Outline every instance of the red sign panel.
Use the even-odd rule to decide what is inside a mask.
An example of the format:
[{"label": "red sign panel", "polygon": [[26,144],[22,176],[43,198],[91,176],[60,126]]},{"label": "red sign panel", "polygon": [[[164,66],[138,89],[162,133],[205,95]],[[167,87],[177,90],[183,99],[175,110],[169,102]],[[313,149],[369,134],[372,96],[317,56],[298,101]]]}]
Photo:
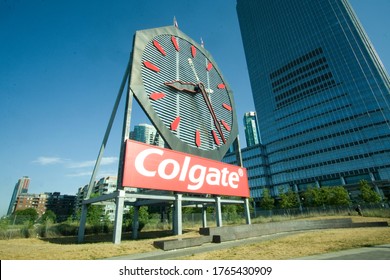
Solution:
[{"label": "red sign panel", "polygon": [[238,166],[224,163],[171,150],[149,145],[127,139],[124,163],[123,186],[127,187],[142,188],[171,191],[186,193],[211,194],[229,196],[249,197],[249,189],[246,169]]}]

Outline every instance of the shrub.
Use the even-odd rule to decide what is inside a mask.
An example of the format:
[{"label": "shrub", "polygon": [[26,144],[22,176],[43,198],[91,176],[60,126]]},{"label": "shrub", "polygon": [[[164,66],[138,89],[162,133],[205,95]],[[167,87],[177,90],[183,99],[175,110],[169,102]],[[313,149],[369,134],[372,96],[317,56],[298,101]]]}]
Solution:
[{"label": "shrub", "polygon": [[33,224],[28,221],[23,224],[24,225],[20,228],[20,232],[22,236],[22,237],[26,238],[30,238],[30,237],[34,236],[35,231],[33,227]]},{"label": "shrub", "polygon": [[60,235],[67,236],[73,236],[77,235],[79,225],[75,223],[71,223],[65,222],[63,223],[62,223],[55,225],[56,230]]},{"label": "shrub", "polygon": [[[138,230],[139,231],[140,231],[144,228],[146,224],[148,224],[150,219],[147,206],[143,206],[139,208],[138,223],[139,223]],[[132,226],[134,213],[134,208],[132,207],[128,213],[124,214],[123,223],[126,229],[132,230]]]}]

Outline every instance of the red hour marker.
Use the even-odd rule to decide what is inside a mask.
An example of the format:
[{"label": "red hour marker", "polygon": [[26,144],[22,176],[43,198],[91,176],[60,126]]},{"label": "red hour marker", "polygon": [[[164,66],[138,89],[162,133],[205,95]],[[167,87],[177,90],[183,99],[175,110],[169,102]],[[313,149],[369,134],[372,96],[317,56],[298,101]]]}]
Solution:
[{"label": "red hour marker", "polygon": [[153,44],[156,48],[162,55],[166,56],[166,53],[162,46],[160,45],[158,41],[154,40],[153,43]]},{"label": "red hour marker", "polygon": [[218,84],[217,88],[220,89],[225,89],[225,85],[222,83],[220,84]]},{"label": "red hour marker", "polygon": [[208,62],[207,68],[206,66],[207,71],[210,71],[213,67],[212,63],[210,62]]},{"label": "red hour marker", "polygon": [[213,130],[211,131],[216,145],[220,145],[220,141],[218,137],[217,136],[216,132]]},{"label": "red hour marker", "polygon": [[174,121],[171,123],[170,128],[170,129],[174,131],[177,130],[178,127],[181,119],[180,119],[179,115],[178,117],[176,117]]},{"label": "red hour marker", "polygon": [[155,72],[160,72],[160,69],[155,65],[148,61],[146,61],[142,64],[144,64],[144,66],[151,70]]},{"label": "red hour marker", "polygon": [[229,111],[232,111],[232,107],[227,104],[224,103],[222,104],[223,108],[224,108]]},{"label": "red hour marker", "polygon": [[151,94],[149,98],[155,101],[163,98],[167,95],[166,94],[158,92],[155,92],[151,93]]},{"label": "red hour marker", "polygon": [[221,122],[224,127],[227,131],[231,131],[231,127],[223,120],[221,120]]},{"label": "red hour marker", "polygon": [[201,142],[200,131],[198,130],[196,130],[195,137],[195,143],[197,147],[200,147],[201,146]]},{"label": "red hour marker", "polygon": [[193,58],[195,58],[196,54],[196,48],[193,46],[191,46],[191,53]]},{"label": "red hour marker", "polygon": [[178,51],[180,50],[176,37],[173,36],[172,35],[171,40],[177,52]]}]

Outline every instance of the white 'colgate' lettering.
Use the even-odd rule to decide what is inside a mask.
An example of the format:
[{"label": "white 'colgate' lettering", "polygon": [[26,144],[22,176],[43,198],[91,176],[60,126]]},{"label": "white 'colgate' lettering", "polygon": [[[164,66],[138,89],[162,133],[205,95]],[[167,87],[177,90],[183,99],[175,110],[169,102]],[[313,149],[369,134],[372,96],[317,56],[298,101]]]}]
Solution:
[{"label": "white 'colgate' lettering", "polygon": [[235,189],[238,188],[240,177],[239,173],[235,172],[231,172],[225,167],[220,170],[220,169],[212,167],[207,167],[202,165],[196,164],[192,166],[190,165],[191,161],[191,157],[185,156],[183,163],[181,164],[177,161],[173,159],[163,159],[158,165],[157,170],[147,170],[145,167],[145,160],[152,155],[157,155],[160,157],[164,155],[164,150],[151,148],[142,151],[135,157],[135,167],[138,173],[146,177],[153,177],[157,175],[163,179],[170,180],[177,178],[179,175],[179,181],[185,182],[187,177],[191,183],[186,186],[190,190],[198,190],[203,186],[205,182],[209,185],[216,186],[230,187]]}]

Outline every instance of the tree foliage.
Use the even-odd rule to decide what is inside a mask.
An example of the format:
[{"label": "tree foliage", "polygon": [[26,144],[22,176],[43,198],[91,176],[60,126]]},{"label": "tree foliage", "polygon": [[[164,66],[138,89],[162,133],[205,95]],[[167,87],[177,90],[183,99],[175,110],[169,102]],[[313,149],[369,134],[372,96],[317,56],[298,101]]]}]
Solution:
[{"label": "tree foliage", "polygon": [[55,222],[56,220],[56,215],[52,210],[48,210],[41,216],[40,220],[43,222],[49,222],[47,221]]},{"label": "tree foliage", "polygon": [[325,204],[325,200],[324,191],[316,187],[309,187],[303,194],[303,202],[305,206],[310,207],[317,207],[322,206]]},{"label": "tree foliage", "polygon": [[315,187],[310,187],[303,193],[303,197],[304,205],[308,207],[318,207],[326,205],[335,206],[342,206],[349,205],[351,201],[350,200],[347,190],[341,186],[336,186],[332,187],[323,187],[319,188]]},{"label": "tree foliage", "polygon": [[269,190],[266,187],[263,192],[263,196],[260,201],[260,207],[263,209],[268,210],[272,210],[275,206],[275,199],[271,197]]},{"label": "tree foliage", "polygon": [[284,209],[290,208],[294,208],[298,207],[299,203],[297,198],[297,194],[290,189],[288,192],[284,193],[281,194],[280,197],[281,198],[280,203],[280,207]]},{"label": "tree foliage", "polygon": [[33,223],[37,220],[38,216],[38,214],[35,208],[26,208],[28,209],[19,210],[15,211],[14,216],[15,225],[16,224],[23,224],[27,222],[32,224]]},{"label": "tree foliage", "polygon": [[344,187],[340,186],[337,186],[333,187],[329,187],[328,189],[327,202],[328,205],[337,206],[344,206],[349,205],[351,201],[350,200],[349,195],[347,191]]},{"label": "tree foliage", "polygon": [[379,203],[381,200],[381,198],[379,194],[374,191],[372,187],[371,188],[366,180],[362,180],[359,182],[360,192],[361,192],[360,196],[363,201],[367,203]]},{"label": "tree foliage", "polygon": [[100,224],[104,216],[104,206],[89,204],[87,210],[87,223],[93,225]]},{"label": "tree foliage", "polygon": [[[104,206],[100,205],[96,205],[90,204],[87,207],[87,223],[91,225],[97,225],[101,224],[102,221],[107,222],[107,218],[105,215],[104,210]],[[93,198],[99,196],[99,194],[91,194],[91,196],[89,197]]]}]

